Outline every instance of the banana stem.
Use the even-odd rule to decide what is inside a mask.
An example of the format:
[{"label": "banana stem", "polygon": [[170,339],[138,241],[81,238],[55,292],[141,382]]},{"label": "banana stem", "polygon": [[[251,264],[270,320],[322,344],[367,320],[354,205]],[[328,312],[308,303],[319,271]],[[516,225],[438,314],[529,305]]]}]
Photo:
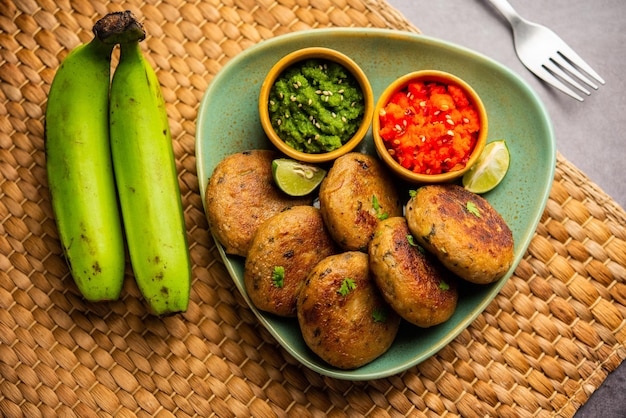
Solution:
[{"label": "banana stem", "polygon": [[120,52],[121,56],[124,56],[124,60],[130,63],[136,63],[134,64],[126,64],[129,65],[137,65],[143,58],[139,42],[135,41],[129,42],[120,42]]},{"label": "banana stem", "polygon": [[126,43],[139,42],[145,40],[146,34],[142,26],[129,10],[121,12],[113,12],[106,15],[101,19],[97,21],[93,28],[94,35],[104,43],[113,45],[117,44]]}]

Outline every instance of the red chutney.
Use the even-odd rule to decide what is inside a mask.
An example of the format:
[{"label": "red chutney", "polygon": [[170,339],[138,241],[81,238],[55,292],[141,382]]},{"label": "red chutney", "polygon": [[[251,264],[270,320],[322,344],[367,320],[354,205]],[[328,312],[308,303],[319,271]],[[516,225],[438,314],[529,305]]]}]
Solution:
[{"label": "red chutney", "polygon": [[380,112],[380,135],[391,156],[404,167],[414,172],[422,174],[437,174],[459,170],[464,168],[477,141],[480,125],[478,113],[462,89],[454,84],[447,85],[435,82],[411,82],[403,89],[392,95],[388,103]]}]

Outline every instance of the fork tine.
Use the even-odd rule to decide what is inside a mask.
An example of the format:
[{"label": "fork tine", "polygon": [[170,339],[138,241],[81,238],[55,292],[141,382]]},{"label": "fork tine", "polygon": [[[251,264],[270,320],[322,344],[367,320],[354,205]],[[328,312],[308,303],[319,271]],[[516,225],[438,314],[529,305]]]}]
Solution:
[{"label": "fork tine", "polygon": [[557,54],[557,55],[551,58],[558,66],[572,74],[585,83],[591,87],[596,90],[598,89],[598,85],[591,80],[581,71],[579,71],[577,67],[572,64],[569,60],[560,53]]},{"label": "fork tine", "polygon": [[556,61],[552,58],[547,62],[542,65],[552,73],[578,89],[587,95],[592,93],[582,85],[561,68]]},{"label": "fork tine", "polygon": [[542,79],[549,84],[558,89],[562,91],[562,92],[579,101],[584,101],[583,97],[582,97],[562,82],[551,73],[541,66],[540,69],[535,70],[531,68],[530,70],[538,77]]},{"label": "fork tine", "polygon": [[605,84],[605,81],[595,72],[591,66],[586,63],[573,49],[564,43],[560,48],[559,52],[565,59],[581,69],[601,84]]}]

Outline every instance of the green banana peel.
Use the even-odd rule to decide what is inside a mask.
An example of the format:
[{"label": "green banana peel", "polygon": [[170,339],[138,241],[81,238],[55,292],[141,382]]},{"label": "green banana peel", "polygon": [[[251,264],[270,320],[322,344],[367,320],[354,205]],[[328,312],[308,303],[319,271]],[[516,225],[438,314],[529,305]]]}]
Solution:
[{"label": "green banana peel", "polygon": [[119,62],[112,79],[110,97],[110,128],[113,163],[129,254],[136,282],[150,309],[155,315],[163,315],[186,311],[189,301],[191,278],[191,269],[182,204],[168,119],[159,81],[155,72],[142,54],[138,41],[120,44],[121,50]]},{"label": "green banana peel", "polygon": [[102,43],[97,37],[88,43],[79,46],[70,52],[56,72],[50,90],[46,109],[45,134],[46,162],[50,195],[60,240],[73,278],[81,294],[89,301],[104,301],[118,299],[123,285],[125,262],[125,251],[112,168],[109,141],[108,106],[111,55],[113,46]]},{"label": "green banana peel", "polygon": [[[142,54],[138,44],[146,35],[142,26],[129,11],[109,13],[93,26],[94,39],[70,52],[57,71],[50,90],[46,112],[46,161],[50,194],[60,239],[72,276],[79,290],[88,301],[118,300],[123,285],[125,265],[124,233],[136,281],[152,313],[162,315],[185,311],[188,307],[191,281],[191,269],[182,204],[166,110],[158,78]],[[111,81],[111,56],[116,43],[121,45],[120,60]]]}]

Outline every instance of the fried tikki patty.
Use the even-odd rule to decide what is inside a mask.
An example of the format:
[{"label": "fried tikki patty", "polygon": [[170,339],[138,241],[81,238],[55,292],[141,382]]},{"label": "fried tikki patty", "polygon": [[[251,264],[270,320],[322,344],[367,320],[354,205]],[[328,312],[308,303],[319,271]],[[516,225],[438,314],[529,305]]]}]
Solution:
[{"label": "fried tikki patty", "polygon": [[244,281],[248,295],[258,309],[281,316],[296,317],[296,294],[310,271],[319,261],[336,252],[336,247],[325,227],[318,209],[312,206],[295,206],[275,215],[263,223],[258,229],[253,239],[245,262]]},{"label": "fried tikki patty", "polygon": [[514,256],[514,245],[512,233],[502,216],[482,197],[454,184],[422,186],[409,201],[406,208],[406,217],[409,229],[414,237],[430,252],[436,255],[443,265],[460,277],[470,282],[481,284],[491,283],[502,277],[511,267]]},{"label": "fried tikki patty", "polygon": [[312,204],[312,197],[297,198],[291,197],[282,192],[274,183],[271,166],[272,160],[280,156],[277,152],[266,150],[253,150],[236,153],[228,156],[218,164],[209,180],[205,194],[207,218],[211,230],[218,240],[224,247],[226,253],[235,255],[246,256],[253,236],[257,229],[263,222],[284,209],[292,206]]},{"label": "fried tikki patty", "polygon": [[400,316],[409,322],[420,327],[430,327],[444,322],[450,318],[455,311],[458,299],[457,278],[449,270],[445,269],[437,259],[414,242],[404,217],[394,217],[381,221],[378,225],[369,247],[370,268],[377,284],[384,298]]},{"label": "fried tikki patty", "polygon": [[297,307],[297,314],[303,337],[308,347],[326,362],[340,369],[351,369],[359,367],[372,361],[387,351],[395,338],[399,327],[400,317],[383,299],[370,274],[367,253],[352,251],[330,256],[318,263],[308,276],[298,296]]},{"label": "fried tikki patty", "polygon": [[379,220],[387,217],[398,216],[402,215],[402,207],[392,178],[377,158],[364,154],[353,152],[338,158],[330,169],[326,177],[320,185],[319,198],[321,211],[330,233],[341,248],[347,251],[357,250],[366,252],[374,230]]}]

